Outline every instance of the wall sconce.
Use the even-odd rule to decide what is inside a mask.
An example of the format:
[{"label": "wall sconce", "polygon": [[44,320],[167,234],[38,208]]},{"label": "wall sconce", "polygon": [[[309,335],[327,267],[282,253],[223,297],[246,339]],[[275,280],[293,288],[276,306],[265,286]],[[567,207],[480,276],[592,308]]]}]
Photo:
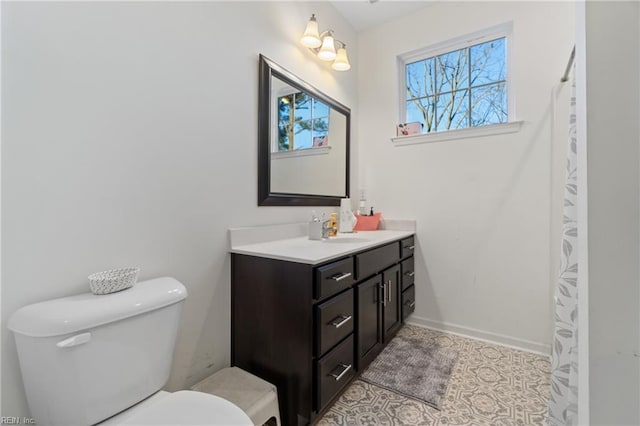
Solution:
[{"label": "wall sconce", "polygon": [[[346,46],[343,42],[334,38],[333,34],[333,30],[329,29],[319,33],[318,26],[315,15],[313,13],[307,25],[301,40],[301,44],[316,53],[319,59],[326,61],[333,61],[332,68],[338,71],[348,71],[351,67],[347,55]],[[336,52],[336,44],[339,46]]]}]

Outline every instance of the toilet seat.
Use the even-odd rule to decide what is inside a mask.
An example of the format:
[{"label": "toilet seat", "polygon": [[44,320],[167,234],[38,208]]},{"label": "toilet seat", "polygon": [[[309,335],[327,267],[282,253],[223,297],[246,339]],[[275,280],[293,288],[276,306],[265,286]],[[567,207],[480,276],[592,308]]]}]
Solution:
[{"label": "toilet seat", "polygon": [[222,398],[209,394],[193,391],[179,391],[174,393],[168,393],[162,392],[162,397],[156,397],[154,401],[142,406],[134,406],[104,424],[125,426],[162,425],[180,426],[185,425],[203,426],[207,425],[242,426],[253,426],[252,421],[242,410],[232,403]]}]

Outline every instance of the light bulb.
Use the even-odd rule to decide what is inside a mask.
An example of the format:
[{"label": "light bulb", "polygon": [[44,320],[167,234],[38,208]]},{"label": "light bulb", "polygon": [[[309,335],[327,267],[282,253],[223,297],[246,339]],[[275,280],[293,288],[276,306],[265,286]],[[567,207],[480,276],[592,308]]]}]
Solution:
[{"label": "light bulb", "polygon": [[334,44],[334,39],[330,31],[322,40],[322,46],[319,51],[317,55],[321,60],[330,61],[334,60],[336,57],[336,52]]},{"label": "light bulb", "polygon": [[337,54],[335,60],[332,65],[332,69],[339,71],[345,71],[350,70],[351,66],[348,60],[346,49],[347,48],[343,47],[338,49]]},{"label": "light bulb", "polygon": [[316,48],[320,47],[322,43],[320,39],[318,29],[318,25],[316,20],[315,15],[312,15],[307,25],[302,38],[301,39],[301,44],[306,47],[311,48]]}]

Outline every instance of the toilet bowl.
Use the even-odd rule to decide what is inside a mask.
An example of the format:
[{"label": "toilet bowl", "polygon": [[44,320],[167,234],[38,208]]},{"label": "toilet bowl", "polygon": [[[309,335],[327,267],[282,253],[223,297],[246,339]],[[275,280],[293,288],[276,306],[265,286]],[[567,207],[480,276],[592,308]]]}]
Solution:
[{"label": "toilet bowl", "polygon": [[246,426],[253,424],[248,416],[239,408],[232,403],[216,396],[196,391],[180,391],[173,393],[160,391],[145,400],[99,424],[99,426],[139,426],[178,425],[182,426],[193,425],[224,425],[233,426],[237,425]]},{"label": "toilet bowl", "polygon": [[14,333],[24,385],[31,414],[39,426],[140,425],[201,425],[252,425],[250,418],[235,404],[216,396],[195,391],[178,391],[173,393],[161,391],[169,376],[182,306],[187,294],[185,287],[174,278],[159,278],[138,283],[129,289],[106,295],[84,294],[51,300],[23,307],[11,316],[8,326]]}]

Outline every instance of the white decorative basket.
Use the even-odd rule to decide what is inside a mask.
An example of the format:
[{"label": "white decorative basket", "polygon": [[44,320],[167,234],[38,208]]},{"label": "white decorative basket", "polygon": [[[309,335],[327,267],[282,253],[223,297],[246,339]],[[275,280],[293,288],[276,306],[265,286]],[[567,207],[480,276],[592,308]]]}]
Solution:
[{"label": "white decorative basket", "polygon": [[117,292],[131,287],[136,283],[138,274],[140,269],[135,267],[123,268],[109,270],[92,274],[88,277],[90,285],[91,292],[97,295],[107,294]]}]

